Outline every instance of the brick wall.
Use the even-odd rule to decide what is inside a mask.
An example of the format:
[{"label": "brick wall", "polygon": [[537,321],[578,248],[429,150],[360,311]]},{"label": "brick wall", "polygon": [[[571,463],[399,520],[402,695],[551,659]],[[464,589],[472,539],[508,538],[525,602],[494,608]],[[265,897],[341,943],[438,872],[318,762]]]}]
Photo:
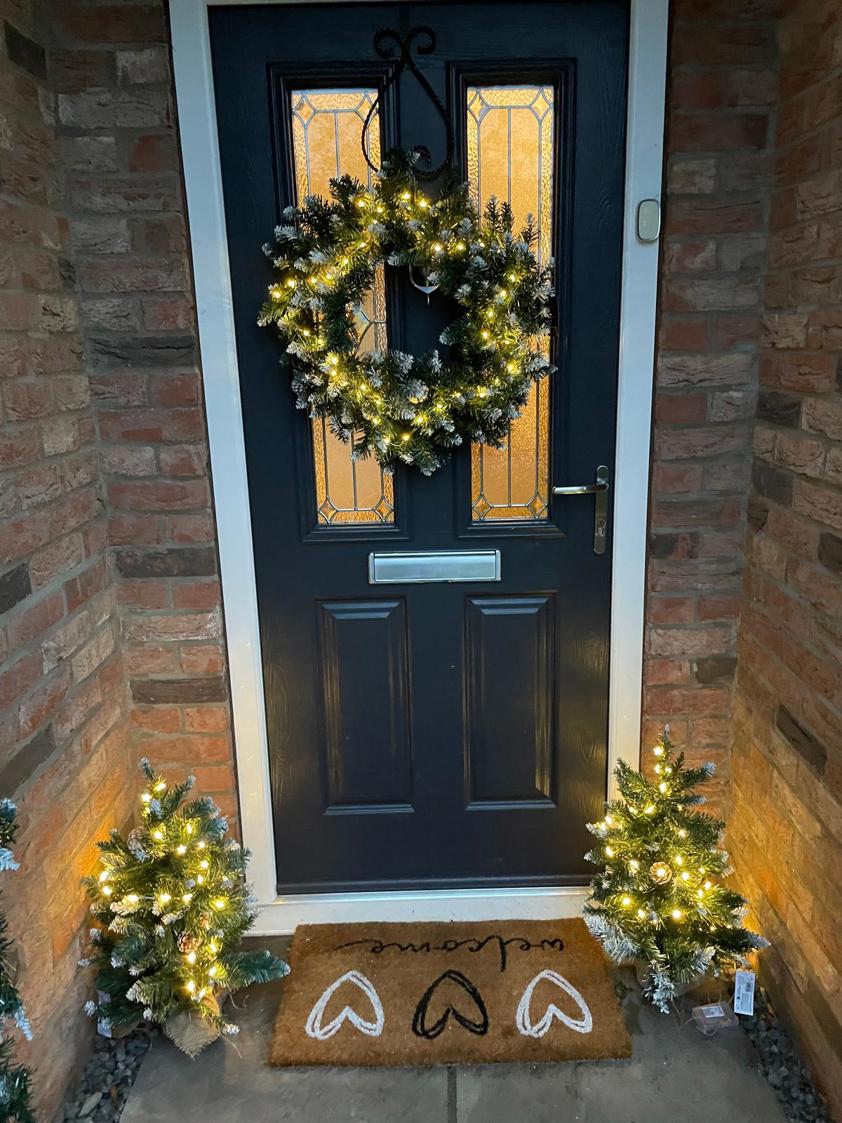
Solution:
[{"label": "brick wall", "polygon": [[788,4],[780,26],[781,72],[775,172],[751,501],[750,561],[746,576],[732,762],[733,784],[730,837],[739,879],[750,888],[762,927],[774,943],[762,962],[774,995],[795,1025],[813,1064],[842,1117],[842,939],[839,927],[842,904],[842,14],[837,0],[802,0]]},{"label": "brick wall", "polygon": [[119,653],[116,608],[105,559],[107,523],[95,449],[95,427],[80,335],[68,225],[61,201],[61,181],[44,45],[47,28],[42,14],[26,0],[4,6],[0,23],[0,640],[0,794],[17,799],[20,818],[19,873],[3,876],[4,897],[17,947],[23,991],[38,1040],[22,1053],[36,1064],[37,1088],[47,1119],[72,1072],[87,1030],[79,1014],[89,983],[79,974],[80,934],[87,930],[86,911],[78,881],[93,866],[93,840],[127,814],[127,695]]},{"label": "brick wall", "polygon": [[755,408],[762,272],[764,268],[772,140],[770,122],[776,91],[774,24],[769,3],[726,0],[675,0],[672,11],[666,133],[667,171],[655,412],[645,673],[645,731],[649,739],[666,720],[692,759],[715,760],[720,770],[709,792],[720,799],[725,795],[744,543],[746,498],[751,458],[751,426]]},{"label": "brick wall", "polygon": [[122,5],[64,2],[56,5],[55,46],[51,58],[70,209],[77,289],[99,446],[134,728],[133,752],[152,756],[161,767],[193,771],[203,792],[214,795],[232,819],[237,815],[215,540],[184,207],[165,13],[160,3]]}]

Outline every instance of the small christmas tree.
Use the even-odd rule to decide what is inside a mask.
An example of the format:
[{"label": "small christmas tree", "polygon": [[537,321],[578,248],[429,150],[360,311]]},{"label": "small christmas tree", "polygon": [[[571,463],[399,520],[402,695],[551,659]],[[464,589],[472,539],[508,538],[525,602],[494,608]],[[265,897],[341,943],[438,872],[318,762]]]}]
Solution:
[{"label": "small christmas tree", "polygon": [[[7,1023],[14,1023],[27,1039],[32,1039],[31,1031],[9,962],[11,942],[6,936],[7,924],[5,916],[0,912],[0,1119],[5,1123],[35,1123],[30,1101],[30,1074],[27,1068],[14,1062],[14,1042],[6,1033]],[[16,807],[9,799],[1,799],[0,804],[0,872],[18,869],[11,850],[17,834]]]},{"label": "small christmas tree", "polygon": [[284,976],[289,968],[267,951],[238,951],[241,940],[257,914],[245,877],[248,855],[235,840],[226,839],[227,823],[209,797],[184,803],[194,778],[172,786],[143,759],[141,765],[147,784],[140,797],[142,824],[124,837],[114,829],[108,840],[100,843],[101,868],[97,876],[85,879],[93,914],[102,926],[92,930],[92,962],[96,964],[99,1001],[87,1004],[88,1013],[98,1017],[103,1032],[136,1025],[141,1017],[150,1023],[162,1023],[181,1011],[198,1013],[219,1032],[236,1033],[237,1027],[223,1019],[218,998],[226,992]]},{"label": "small christmas tree", "polygon": [[728,854],[717,845],[725,823],[693,808],[705,801],[694,789],[713,774],[714,764],[693,768],[685,767],[683,752],[676,756],[666,727],[655,748],[655,781],[651,781],[621,760],[614,771],[622,798],[608,803],[604,820],[587,826],[600,842],[585,858],[604,867],[591,883],[592,894],[585,906],[586,925],[614,961],[636,960],[648,965],[643,991],[654,1005],[666,1013],[678,987],[734,964],[744,964],[746,953],[767,946],[766,940],[743,927],[746,899],[720,882],[731,873]]}]

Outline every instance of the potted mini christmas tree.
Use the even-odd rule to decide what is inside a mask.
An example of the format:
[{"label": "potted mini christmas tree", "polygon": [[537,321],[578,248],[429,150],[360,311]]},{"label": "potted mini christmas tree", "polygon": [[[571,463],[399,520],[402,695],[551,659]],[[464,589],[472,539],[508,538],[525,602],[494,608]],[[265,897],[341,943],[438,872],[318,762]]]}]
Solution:
[{"label": "potted mini christmas tree", "polygon": [[717,845],[725,823],[696,809],[705,799],[694,790],[714,773],[714,764],[686,768],[683,753],[676,755],[666,727],[653,750],[655,778],[650,780],[621,760],[614,770],[621,798],[608,802],[603,820],[586,825],[599,842],[585,857],[603,868],[591,883],[592,894],[585,906],[586,925],[615,962],[637,961],[645,995],[661,1010],[667,1013],[670,999],[708,974],[719,974],[724,967],[743,965],[747,954],[768,944],[763,938],[743,927],[746,899],[721,881],[731,873],[728,854]]},{"label": "potted mini christmas tree", "polygon": [[[8,1024],[14,1024],[28,1040],[32,1035],[10,964],[11,942],[6,936],[7,918],[0,912],[0,1119],[5,1123],[35,1123],[30,1100],[30,1074],[27,1068],[14,1061],[14,1042],[7,1032]],[[16,807],[9,799],[1,799],[0,804],[0,871],[16,870],[18,866],[11,850],[17,834]]]},{"label": "potted mini christmas tree", "polygon": [[181,1031],[171,1032],[174,1020],[187,1013],[189,1022],[200,1020],[209,1033],[199,1037],[201,1044],[221,1033],[237,1033],[237,1027],[222,1016],[220,1000],[227,992],[284,976],[288,966],[265,950],[242,950],[239,945],[257,913],[245,876],[248,855],[235,840],[226,838],[227,822],[209,797],[185,802],[194,778],[172,785],[144,759],[140,764],[147,782],[140,795],[141,824],[125,837],[113,829],[108,840],[100,843],[101,867],[96,875],[84,880],[99,927],[92,930],[92,962],[97,966],[98,1001],[87,1004],[88,1013],[98,1018],[101,1031],[110,1035],[143,1020],[152,1024],[163,1023],[177,1043],[185,1041]]}]

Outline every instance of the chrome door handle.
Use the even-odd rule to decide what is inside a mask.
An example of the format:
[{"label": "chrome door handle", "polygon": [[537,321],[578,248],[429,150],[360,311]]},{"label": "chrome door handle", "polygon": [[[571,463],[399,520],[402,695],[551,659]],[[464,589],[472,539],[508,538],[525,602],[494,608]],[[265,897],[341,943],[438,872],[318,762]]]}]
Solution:
[{"label": "chrome door handle", "polygon": [[553,494],[569,496],[594,494],[595,499],[594,533],[593,544],[594,553],[601,555],[605,553],[607,532],[607,492],[609,488],[609,468],[605,465],[599,465],[596,470],[594,483],[553,487]]}]

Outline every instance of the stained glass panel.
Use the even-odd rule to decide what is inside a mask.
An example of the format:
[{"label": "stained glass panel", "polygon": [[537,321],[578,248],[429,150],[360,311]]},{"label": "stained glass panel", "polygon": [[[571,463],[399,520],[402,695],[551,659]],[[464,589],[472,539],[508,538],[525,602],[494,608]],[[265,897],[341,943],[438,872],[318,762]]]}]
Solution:
[{"label": "stained glass panel", "polygon": [[[469,86],[466,113],[468,180],[475,201],[483,208],[492,195],[511,204],[517,230],[532,214],[537,232],[536,255],[544,263],[552,256],[553,206],[554,92],[551,86]],[[472,520],[542,520],[548,518],[550,389],[546,379],[535,385],[520,417],[512,425],[504,448],[496,449],[477,444],[471,450]]]},{"label": "stained glass panel", "polygon": [[[300,201],[308,194],[328,196],[330,179],[346,173],[368,184],[372,174],[365,161],[360,142],[361,128],[378,92],[372,88],[324,90],[296,90],[290,94],[296,195]],[[394,523],[393,479],[373,459],[353,461],[350,446],[334,436],[324,419],[314,419],[312,423],[316,499],[319,524],[345,524]],[[385,276],[382,267],[376,271],[374,286],[355,313],[363,352],[387,348]],[[367,134],[370,158],[376,166],[380,159],[380,116],[375,110]]]}]

